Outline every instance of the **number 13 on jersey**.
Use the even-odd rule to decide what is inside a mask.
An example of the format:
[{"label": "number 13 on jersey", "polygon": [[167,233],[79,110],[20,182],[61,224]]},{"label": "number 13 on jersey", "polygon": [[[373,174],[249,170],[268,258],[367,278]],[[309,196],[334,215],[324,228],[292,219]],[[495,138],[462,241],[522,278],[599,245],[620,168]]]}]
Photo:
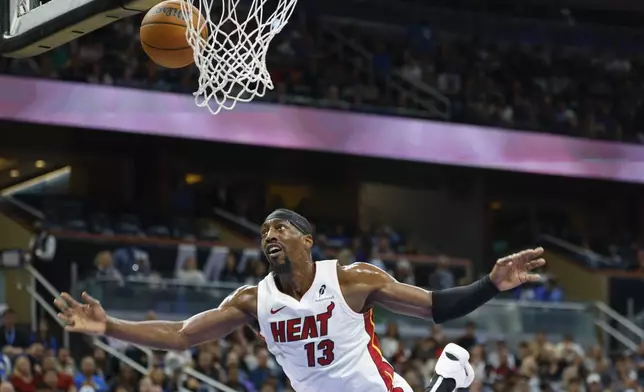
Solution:
[{"label": "number 13 on jersey", "polygon": [[328,366],[333,362],[334,358],[334,343],[331,339],[327,339],[317,342],[311,342],[304,345],[304,349],[306,352],[308,364],[308,367],[316,367],[316,364],[320,366]]}]

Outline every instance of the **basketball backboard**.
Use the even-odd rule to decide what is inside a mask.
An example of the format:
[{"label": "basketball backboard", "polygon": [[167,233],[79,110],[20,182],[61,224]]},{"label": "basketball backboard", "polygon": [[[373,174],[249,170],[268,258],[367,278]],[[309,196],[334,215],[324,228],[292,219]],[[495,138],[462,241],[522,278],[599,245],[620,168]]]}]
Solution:
[{"label": "basketball backboard", "polygon": [[34,56],[55,48],[118,20],[146,11],[161,0],[52,0],[45,2],[38,0],[0,0],[0,53],[6,57],[23,58]]}]

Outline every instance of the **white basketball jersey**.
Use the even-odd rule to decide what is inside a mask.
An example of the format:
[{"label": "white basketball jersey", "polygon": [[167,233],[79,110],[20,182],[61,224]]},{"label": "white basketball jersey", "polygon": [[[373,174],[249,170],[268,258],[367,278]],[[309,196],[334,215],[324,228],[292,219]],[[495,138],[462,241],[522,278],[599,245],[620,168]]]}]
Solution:
[{"label": "white basketball jersey", "polygon": [[275,357],[297,392],[354,392],[358,391],[381,392],[412,392],[411,388],[401,377],[394,373],[393,367],[382,356],[375,330],[372,310],[364,314],[354,312],[345,301],[339,285],[336,260],[316,261],[316,274],[312,285],[299,301],[283,293],[277,288],[274,275],[270,273],[258,284],[258,318],[261,335],[266,341],[268,349]]}]

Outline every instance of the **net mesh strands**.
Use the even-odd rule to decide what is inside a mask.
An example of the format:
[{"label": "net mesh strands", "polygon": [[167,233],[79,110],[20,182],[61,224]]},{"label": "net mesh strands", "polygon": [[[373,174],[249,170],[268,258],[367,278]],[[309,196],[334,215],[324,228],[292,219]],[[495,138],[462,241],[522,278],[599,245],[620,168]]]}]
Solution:
[{"label": "net mesh strands", "polygon": [[[268,90],[273,89],[273,84],[266,65],[266,56],[271,41],[286,25],[298,0],[186,0],[181,2],[182,12],[187,25],[187,41],[194,51],[195,66],[199,69],[198,88],[194,94],[197,107],[207,107],[213,115],[218,113],[223,109],[232,110],[238,102],[251,102],[254,98],[264,96]],[[186,15],[191,15],[190,2],[200,11],[201,16],[198,20]],[[205,25],[208,33],[206,40],[201,34]]]}]

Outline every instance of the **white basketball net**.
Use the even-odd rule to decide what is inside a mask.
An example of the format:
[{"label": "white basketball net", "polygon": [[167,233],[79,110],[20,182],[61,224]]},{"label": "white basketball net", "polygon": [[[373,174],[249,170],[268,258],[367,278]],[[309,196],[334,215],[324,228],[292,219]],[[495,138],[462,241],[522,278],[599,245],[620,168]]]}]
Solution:
[{"label": "white basketball net", "polygon": [[[223,109],[232,110],[237,102],[249,102],[255,98],[264,96],[267,90],[273,89],[273,84],[266,66],[266,55],[272,38],[281,31],[288,21],[298,0],[186,0],[181,2],[182,12],[187,25],[187,39],[194,52],[195,64],[200,72],[198,89],[194,94],[197,106],[206,107],[215,115]],[[192,16],[191,3],[200,11],[205,20],[196,21]],[[205,40],[201,33],[204,23],[208,30],[208,36]]]}]

